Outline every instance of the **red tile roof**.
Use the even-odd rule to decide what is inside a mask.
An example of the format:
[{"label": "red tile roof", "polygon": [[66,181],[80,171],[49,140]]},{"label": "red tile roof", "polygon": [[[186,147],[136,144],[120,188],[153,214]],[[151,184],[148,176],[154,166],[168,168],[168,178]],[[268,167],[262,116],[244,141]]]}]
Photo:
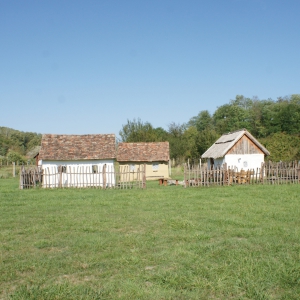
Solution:
[{"label": "red tile roof", "polygon": [[105,159],[113,159],[116,157],[115,142],[115,134],[102,134],[80,135],[66,135],[46,134],[42,136],[41,149],[39,153],[39,159],[46,160],[82,160]]},{"label": "red tile roof", "polygon": [[122,162],[142,162],[165,161],[169,161],[169,142],[154,142],[152,143],[119,143],[117,153],[117,161]]}]

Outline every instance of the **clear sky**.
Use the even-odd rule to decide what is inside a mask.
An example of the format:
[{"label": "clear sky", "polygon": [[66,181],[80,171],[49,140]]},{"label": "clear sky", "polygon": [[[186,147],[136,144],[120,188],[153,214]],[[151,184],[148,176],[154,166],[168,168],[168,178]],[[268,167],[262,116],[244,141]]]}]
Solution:
[{"label": "clear sky", "polygon": [[139,119],[150,122],[154,127],[167,128],[171,122],[184,123],[203,110],[215,111],[217,107],[227,103],[238,94],[251,98],[255,95],[260,99],[276,98],[300,92],[300,0],[294,0],[97,0],[35,0],[0,0],[0,125],[24,131],[44,133],[86,134],[93,133],[118,133],[127,120]]}]

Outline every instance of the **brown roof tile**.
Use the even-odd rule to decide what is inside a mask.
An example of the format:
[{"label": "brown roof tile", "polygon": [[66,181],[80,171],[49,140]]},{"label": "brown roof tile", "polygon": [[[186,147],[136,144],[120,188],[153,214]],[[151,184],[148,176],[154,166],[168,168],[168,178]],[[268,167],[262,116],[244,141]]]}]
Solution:
[{"label": "brown roof tile", "polygon": [[79,160],[102,159],[113,159],[116,157],[115,144],[115,134],[102,134],[80,135],[67,135],[45,134],[42,138],[40,154],[39,158],[43,160]]},{"label": "brown roof tile", "polygon": [[169,142],[154,142],[152,143],[119,143],[118,147],[117,156],[117,161],[121,162],[140,161],[146,162],[159,161],[169,161]]}]

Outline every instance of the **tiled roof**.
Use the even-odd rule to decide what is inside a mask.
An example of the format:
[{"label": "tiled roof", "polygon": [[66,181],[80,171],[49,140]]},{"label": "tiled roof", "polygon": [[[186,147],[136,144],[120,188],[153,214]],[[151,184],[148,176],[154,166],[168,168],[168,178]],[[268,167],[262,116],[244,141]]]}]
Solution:
[{"label": "tiled roof", "polygon": [[243,135],[246,135],[262,152],[266,155],[270,155],[269,151],[262,145],[245,129],[242,129],[237,131],[228,133],[229,134],[224,134],[205,152],[202,156],[202,158],[214,158],[214,159],[225,156],[228,151],[234,146]]},{"label": "tiled roof", "polygon": [[82,160],[105,159],[113,159],[116,157],[115,144],[115,134],[102,134],[80,135],[66,135],[46,134],[42,136],[41,149],[39,155],[39,159],[46,160]]},{"label": "tiled roof", "polygon": [[119,143],[118,147],[117,156],[117,161],[122,162],[142,162],[165,161],[169,161],[169,142],[153,142],[151,143]]}]

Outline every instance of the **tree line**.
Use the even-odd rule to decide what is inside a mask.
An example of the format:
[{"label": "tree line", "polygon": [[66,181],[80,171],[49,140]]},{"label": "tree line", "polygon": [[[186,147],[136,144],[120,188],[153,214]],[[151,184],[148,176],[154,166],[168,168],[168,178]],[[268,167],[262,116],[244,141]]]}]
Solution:
[{"label": "tree line", "polygon": [[[241,95],[237,95],[234,100],[217,108],[212,114],[207,110],[203,110],[182,124],[174,122],[170,123],[167,129],[160,127],[155,128],[149,121],[144,122],[140,119],[128,120],[122,127],[119,133],[121,142],[150,142],[169,141],[170,147],[170,157],[180,161],[184,161],[188,159],[199,159],[202,155],[222,134],[245,128],[265,146],[271,153],[269,159],[273,161],[281,161],[300,160],[300,94],[292,94],[294,95],[283,97],[279,97],[275,100],[270,99],[264,100],[260,100],[257,98],[247,98]],[[5,127],[0,127],[0,160],[16,161],[23,162],[32,157],[35,151],[36,147],[40,145],[42,135],[37,133],[20,131]]]},{"label": "tree line", "polygon": [[170,157],[176,159],[182,160],[191,159],[198,159],[222,134],[245,128],[265,146],[271,153],[269,160],[278,161],[300,160],[300,94],[292,94],[294,95],[283,97],[278,97],[276,101],[271,99],[263,100],[256,98],[247,98],[242,95],[237,95],[234,100],[217,108],[213,114],[206,110],[202,110],[197,115],[192,117],[185,123],[181,124],[173,122],[169,124],[167,130],[160,127],[154,128],[150,122],[144,122],[140,119],[128,120],[122,127],[119,133],[122,142],[150,142],[169,141],[170,145]]},{"label": "tree line", "polygon": [[24,163],[27,160],[26,155],[30,150],[34,150],[35,147],[40,145],[42,135],[37,133],[29,132],[24,132],[13,129],[6,127],[0,127],[0,160],[4,161]]}]

